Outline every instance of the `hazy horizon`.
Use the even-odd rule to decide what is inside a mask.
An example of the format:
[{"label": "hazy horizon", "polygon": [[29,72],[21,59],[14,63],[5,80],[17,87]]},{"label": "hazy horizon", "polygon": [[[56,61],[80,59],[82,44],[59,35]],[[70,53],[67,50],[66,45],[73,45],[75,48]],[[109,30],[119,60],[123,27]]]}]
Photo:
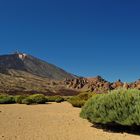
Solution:
[{"label": "hazy horizon", "polygon": [[95,1],[89,0],[85,1],[83,0],[69,1],[59,0],[61,1],[54,0],[50,1],[42,0],[26,0],[22,1],[14,0],[5,0],[0,2],[0,47],[0,54],[7,54],[18,50],[32,55],[48,62],[56,65],[71,73],[86,77],[93,77],[99,75],[109,81],[115,81],[119,79],[125,82],[131,82],[140,78],[140,54],[139,56],[140,48],[140,1],[134,0],[113,0],[115,1],[108,0],[104,1],[104,0]]}]

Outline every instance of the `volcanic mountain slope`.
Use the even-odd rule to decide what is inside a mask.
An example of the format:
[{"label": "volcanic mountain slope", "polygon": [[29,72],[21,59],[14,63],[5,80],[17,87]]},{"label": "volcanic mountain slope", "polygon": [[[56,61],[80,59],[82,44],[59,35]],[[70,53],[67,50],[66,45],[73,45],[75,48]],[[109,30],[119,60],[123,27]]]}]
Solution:
[{"label": "volcanic mountain slope", "polygon": [[22,53],[14,53],[16,54],[4,55],[0,56],[0,72],[4,73],[8,73],[8,71],[12,69],[13,70],[18,70],[30,73],[31,74],[50,79],[58,80],[71,79],[75,78],[76,76],[67,72],[60,68],[47,62],[41,60],[30,55],[29,55]]},{"label": "volcanic mountain slope", "polygon": [[64,95],[73,95],[77,94],[77,92],[74,88],[74,90],[67,88],[63,82],[64,79],[74,79],[76,76],[67,72],[56,66],[48,63],[32,56],[30,55],[25,54],[21,53],[16,53],[14,54],[8,55],[4,55],[0,56],[0,93],[15,94],[25,94],[42,93],[48,95],[57,95],[55,94]]},{"label": "volcanic mountain slope", "polygon": [[37,94],[54,95],[75,95],[79,93],[77,90],[69,89],[71,88],[66,88],[66,87],[63,83],[63,81],[52,80],[47,78],[40,77],[29,73],[27,72],[16,70],[10,70],[9,69],[8,74],[4,74],[0,73],[0,93],[5,94],[15,95],[26,94]]}]

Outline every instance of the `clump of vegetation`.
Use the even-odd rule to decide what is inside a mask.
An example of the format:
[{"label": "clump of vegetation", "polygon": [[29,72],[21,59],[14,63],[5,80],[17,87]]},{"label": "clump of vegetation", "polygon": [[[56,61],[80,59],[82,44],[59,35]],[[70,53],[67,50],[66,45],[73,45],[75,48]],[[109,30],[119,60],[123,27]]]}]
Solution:
[{"label": "clump of vegetation", "polygon": [[24,99],[28,97],[24,95],[18,95],[14,97],[16,103],[21,104],[22,104]]},{"label": "clump of vegetation", "polygon": [[73,97],[67,101],[71,103],[73,107],[77,107],[81,108],[85,103],[86,101],[85,100],[81,100],[79,97],[75,96],[76,97]]},{"label": "clump of vegetation", "polygon": [[62,97],[60,97],[56,99],[55,102],[60,103],[64,101],[64,98]]},{"label": "clump of vegetation", "polygon": [[74,97],[72,96],[62,96],[64,100],[64,101],[68,101],[71,97]]},{"label": "clump of vegetation", "polygon": [[140,125],[140,91],[135,89],[128,89],[130,90],[122,89],[118,89],[120,90],[115,90],[110,92],[107,94],[102,94],[93,96],[91,99],[89,99],[82,109],[80,116],[84,118],[89,120],[90,122],[100,124],[113,124],[128,126]]},{"label": "clump of vegetation", "polygon": [[24,104],[30,105],[31,104],[45,104],[47,102],[55,102],[60,103],[67,100],[67,99],[71,97],[63,97],[58,95],[54,96],[46,96],[42,94],[34,94],[32,95],[18,95],[14,96],[6,95],[0,95],[0,104],[9,104],[13,103]]},{"label": "clump of vegetation", "polygon": [[55,102],[60,103],[64,101],[65,101],[63,97],[58,95],[54,96],[47,96],[46,98],[48,102]]},{"label": "clump of vegetation", "polygon": [[22,104],[31,105],[31,104],[35,104],[33,101],[33,100],[28,97],[22,100]]},{"label": "clump of vegetation", "polygon": [[83,92],[85,93],[80,93],[79,95],[71,97],[72,98],[68,99],[68,103],[69,102],[73,105],[71,106],[82,108],[80,107],[84,106],[85,102],[90,98],[92,97],[93,93],[87,92]]},{"label": "clump of vegetation", "polygon": [[12,96],[4,95],[0,95],[0,104],[10,104],[15,103],[14,97]]},{"label": "clump of vegetation", "polygon": [[40,94],[33,94],[35,95],[31,95],[22,100],[22,103],[25,104],[29,105],[32,104],[45,104],[47,101],[46,97],[44,96],[46,95]]}]

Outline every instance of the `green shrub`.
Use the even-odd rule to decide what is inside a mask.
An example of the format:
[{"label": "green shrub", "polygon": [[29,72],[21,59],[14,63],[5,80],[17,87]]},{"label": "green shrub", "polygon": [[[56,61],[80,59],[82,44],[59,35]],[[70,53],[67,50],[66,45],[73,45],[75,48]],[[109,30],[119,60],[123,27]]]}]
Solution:
[{"label": "green shrub", "polygon": [[28,105],[35,104],[32,99],[31,99],[28,97],[22,100],[22,104],[27,104]]},{"label": "green shrub", "polygon": [[23,100],[28,96],[22,95],[18,95],[14,97],[16,103],[21,104],[22,104]]},{"label": "green shrub", "polygon": [[27,105],[32,104],[45,104],[47,100],[45,96],[42,94],[33,94],[35,95],[31,95],[22,100],[23,105],[24,104],[29,104]]},{"label": "green shrub", "polygon": [[85,100],[86,101],[93,96],[93,93],[89,92],[83,92],[78,95],[78,96],[81,100]]},{"label": "green shrub", "polygon": [[47,96],[46,98],[48,102],[58,102],[59,103],[64,101],[64,98],[58,95],[54,96]]},{"label": "green shrub", "polygon": [[72,97],[67,101],[72,104],[73,107],[79,107],[79,108],[83,106],[84,105],[86,101],[81,99],[77,96],[73,96],[75,97]]},{"label": "green shrub", "polygon": [[14,97],[12,96],[4,95],[0,95],[0,104],[10,104],[15,103]]},{"label": "green shrub", "polygon": [[45,104],[47,100],[46,101],[45,95],[41,94],[35,94],[28,97],[32,100],[33,100],[33,103],[41,104]]},{"label": "green shrub", "polygon": [[79,108],[83,106],[84,106],[85,102],[90,98],[91,98],[93,93],[85,92],[84,93],[80,93],[79,95],[71,97],[72,98],[68,99],[68,103],[69,101],[72,105],[72,106],[76,107],[80,107]]},{"label": "green shrub", "polygon": [[64,98],[62,97],[58,97],[55,101],[55,102],[60,103],[64,101]]},{"label": "green shrub", "polygon": [[115,90],[110,92],[107,94],[96,95],[89,99],[82,109],[80,116],[88,120],[93,123],[106,124],[117,124],[126,126],[139,125],[140,125],[140,91],[138,90],[133,89],[129,90],[119,89],[120,90]]},{"label": "green shrub", "polygon": [[68,101],[72,96],[62,96],[64,100],[64,101]]}]

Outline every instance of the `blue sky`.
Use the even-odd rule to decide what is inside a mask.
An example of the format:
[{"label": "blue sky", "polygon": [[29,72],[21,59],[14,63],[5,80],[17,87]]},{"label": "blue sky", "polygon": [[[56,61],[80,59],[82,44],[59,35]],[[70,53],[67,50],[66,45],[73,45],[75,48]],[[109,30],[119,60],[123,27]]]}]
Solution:
[{"label": "blue sky", "polygon": [[68,71],[81,76],[93,76],[100,75],[111,82],[121,78],[124,81],[133,81],[140,78],[140,7],[140,1],[136,0],[66,0],[26,0],[22,1],[18,0],[0,0],[0,54],[5,54],[13,52],[17,50],[33,55],[47,61],[57,65]]}]

